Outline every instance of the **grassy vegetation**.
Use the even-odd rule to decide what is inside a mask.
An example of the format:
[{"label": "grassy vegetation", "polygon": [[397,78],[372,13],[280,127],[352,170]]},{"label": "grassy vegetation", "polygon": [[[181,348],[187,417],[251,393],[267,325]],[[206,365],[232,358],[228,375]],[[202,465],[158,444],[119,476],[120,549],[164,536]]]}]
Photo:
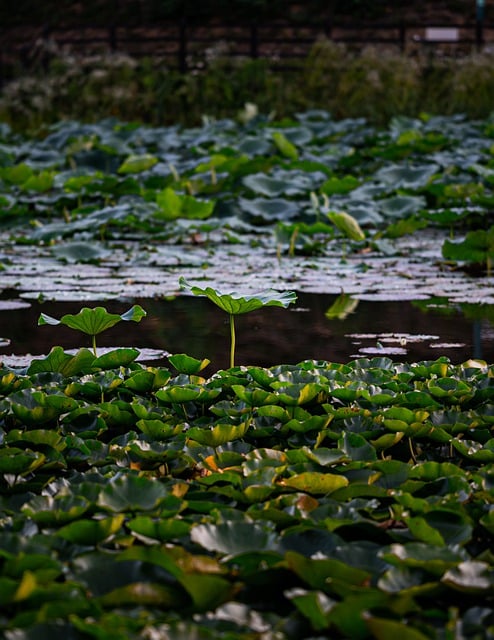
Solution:
[{"label": "grassy vegetation", "polygon": [[32,129],[64,118],[95,121],[108,116],[159,125],[170,124],[197,125],[205,115],[216,118],[235,117],[246,103],[255,103],[261,113],[275,113],[278,118],[288,117],[299,111],[314,108],[330,110],[336,118],[365,116],[373,124],[383,124],[396,115],[417,115],[423,112],[446,115],[462,111],[470,117],[488,117],[494,103],[494,67],[492,53],[473,54],[461,59],[418,57],[412,58],[393,52],[384,52],[368,47],[358,54],[343,46],[327,40],[321,40],[315,44],[308,58],[299,70],[278,71],[265,60],[229,59],[223,46],[208,52],[205,59],[192,61],[192,70],[185,75],[148,59],[138,61],[124,54],[95,55],[83,57],[55,51],[48,68],[40,67],[30,75],[21,77],[5,86],[0,97],[0,119],[19,129]]}]

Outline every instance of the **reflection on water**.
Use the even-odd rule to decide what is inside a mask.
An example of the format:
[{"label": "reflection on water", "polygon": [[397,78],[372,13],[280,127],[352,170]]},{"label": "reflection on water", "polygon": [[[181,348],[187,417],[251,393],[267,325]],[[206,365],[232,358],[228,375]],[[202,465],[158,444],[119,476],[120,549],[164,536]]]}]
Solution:
[{"label": "reflection on water", "polygon": [[[342,362],[361,356],[386,355],[398,361],[414,361],[437,358],[443,354],[457,364],[473,357],[494,363],[494,331],[489,320],[468,320],[458,310],[447,315],[433,309],[425,313],[409,302],[361,302],[353,313],[343,320],[325,318],[325,313],[335,299],[333,295],[299,294],[297,304],[287,309],[271,307],[237,317],[237,350],[236,363],[263,366],[296,363],[306,359],[317,359]],[[0,354],[46,354],[55,345],[72,348],[90,345],[90,338],[65,327],[37,326],[38,315],[43,312],[58,318],[67,313],[77,313],[82,306],[104,306],[109,311],[122,314],[133,303],[141,304],[148,314],[140,323],[122,322],[97,337],[99,346],[133,346],[139,348],[161,349],[171,353],[186,353],[198,358],[209,357],[214,369],[228,367],[229,329],[227,316],[205,298],[180,296],[172,300],[147,299],[89,304],[69,303],[33,303],[31,307],[17,310],[0,310],[0,338],[10,339],[10,345],[1,347]]]}]

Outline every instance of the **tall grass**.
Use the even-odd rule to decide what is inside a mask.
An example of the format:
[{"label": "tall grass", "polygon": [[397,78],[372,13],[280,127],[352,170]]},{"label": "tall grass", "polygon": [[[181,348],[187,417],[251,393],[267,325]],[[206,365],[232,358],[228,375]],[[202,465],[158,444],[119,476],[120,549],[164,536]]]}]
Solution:
[{"label": "tall grass", "polygon": [[5,86],[0,95],[0,119],[16,129],[35,129],[63,118],[95,121],[111,115],[126,121],[144,122],[156,125],[178,123],[189,126],[199,124],[204,115],[217,118],[235,117],[246,103],[255,103],[261,113],[275,113],[278,118],[289,117],[298,111],[313,108],[329,110],[336,118],[365,117],[373,124],[383,124],[395,115],[442,114],[462,112],[471,117],[487,117],[494,109],[494,53],[476,53],[459,59],[446,57],[414,56],[368,47],[359,52],[351,51],[343,45],[324,39],[316,43],[302,66],[292,71],[277,70],[268,60],[229,58],[227,45],[220,44],[192,63],[192,70],[184,75],[154,60],[137,60],[122,53],[79,56],[57,50],[51,53],[50,62],[18,77]]}]

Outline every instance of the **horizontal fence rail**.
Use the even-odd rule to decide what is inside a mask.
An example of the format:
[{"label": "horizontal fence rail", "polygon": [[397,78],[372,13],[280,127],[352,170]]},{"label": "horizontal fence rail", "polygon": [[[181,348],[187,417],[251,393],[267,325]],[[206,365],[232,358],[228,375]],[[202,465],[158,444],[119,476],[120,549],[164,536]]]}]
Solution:
[{"label": "horizontal fence rail", "polygon": [[56,27],[27,27],[0,31],[0,84],[46,60],[58,50],[65,50],[78,54],[90,54],[108,52],[122,52],[138,58],[147,57],[159,60],[168,66],[183,72],[202,64],[211,56],[218,55],[256,59],[265,58],[278,68],[289,68],[307,56],[315,42],[322,37],[356,48],[369,44],[394,48],[409,54],[425,49],[431,52],[440,49],[443,53],[456,55],[481,49],[494,43],[494,24],[479,22],[454,25],[408,23],[355,25],[334,23],[304,24],[281,22],[228,25],[213,23],[199,25],[187,20],[175,22],[136,26],[124,25]]}]

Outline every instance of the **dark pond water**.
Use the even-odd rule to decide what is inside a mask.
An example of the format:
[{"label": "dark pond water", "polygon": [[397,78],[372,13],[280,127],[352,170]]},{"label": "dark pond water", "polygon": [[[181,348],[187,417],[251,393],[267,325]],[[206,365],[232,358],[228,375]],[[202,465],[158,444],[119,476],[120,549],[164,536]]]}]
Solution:
[{"label": "dark pond water", "polygon": [[[386,355],[398,361],[414,361],[437,358],[443,354],[456,364],[475,357],[494,363],[494,326],[486,319],[470,320],[454,309],[447,315],[430,308],[425,314],[416,304],[406,302],[360,302],[354,313],[343,320],[326,318],[325,313],[335,299],[334,295],[299,294],[297,303],[288,309],[268,308],[237,317],[237,350],[236,363],[263,366],[296,363],[306,359],[320,359],[343,363],[355,357],[371,357],[375,355]],[[198,358],[209,358],[214,369],[228,367],[229,329],[227,317],[205,298],[180,296],[171,300],[149,299],[95,303],[33,303],[26,309],[0,310],[0,338],[11,340],[9,345],[0,348],[0,355],[46,355],[52,346],[60,345],[67,349],[90,345],[90,338],[64,327],[36,326],[40,312],[60,318],[64,313],[77,313],[82,306],[103,306],[113,313],[123,313],[134,303],[139,303],[149,314],[139,323],[123,322],[97,337],[100,347],[132,346],[143,349],[162,350],[171,353],[185,353]]]}]

